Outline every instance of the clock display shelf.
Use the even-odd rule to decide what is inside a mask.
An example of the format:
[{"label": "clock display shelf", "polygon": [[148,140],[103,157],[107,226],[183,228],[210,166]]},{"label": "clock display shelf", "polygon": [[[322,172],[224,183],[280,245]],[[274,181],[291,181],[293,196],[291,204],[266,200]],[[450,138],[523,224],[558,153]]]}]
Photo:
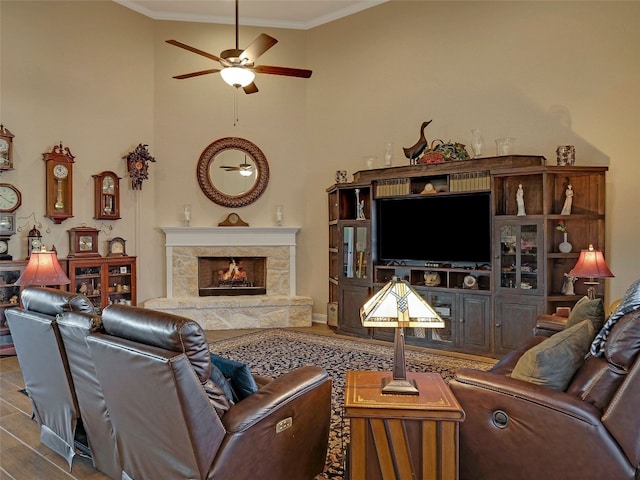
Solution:
[{"label": "clock display shelf", "polygon": [[[374,283],[378,286],[384,285],[391,280],[393,276],[406,280],[414,287],[441,288],[442,289],[482,291],[490,292],[492,283],[492,273],[491,269],[479,269],[455,267],[430,266],[384,265],[377,265],[373,267],[375,272]],[[425,275],[430,279],[436,277],[440,279],[438,284],[428,282]],[[465,286],[465,278],[471,276],[475,279],[475,283],[468,281]]]},{"label": "clock display shelf", "polygon": [[136,257],[130,256],[121,257],[75,258],[68,258],[68,275],[71,283],[69,289],[74,292],[86,295],[91,301],[97,310],[100,311],[109,304],[116,303],[136,306]]}]

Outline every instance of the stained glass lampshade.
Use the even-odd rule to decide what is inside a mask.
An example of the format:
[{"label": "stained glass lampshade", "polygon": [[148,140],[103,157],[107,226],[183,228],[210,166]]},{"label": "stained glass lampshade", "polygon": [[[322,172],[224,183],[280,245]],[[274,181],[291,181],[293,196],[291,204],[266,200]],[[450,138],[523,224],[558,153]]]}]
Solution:
[{"label": "stained glass lampshade", "polygon": [[421,328],[444,328],[444,322],[429,304],[416,292],[412,289],[409,283],[394,276],[391,281],[372,297],[365,304],[360,310],[361,322],[364,327],[395,327],[393,378],[383,378],[382,392],[392,394],[418,394],[418,390],[414,382],[406,377],[404,327]]}]

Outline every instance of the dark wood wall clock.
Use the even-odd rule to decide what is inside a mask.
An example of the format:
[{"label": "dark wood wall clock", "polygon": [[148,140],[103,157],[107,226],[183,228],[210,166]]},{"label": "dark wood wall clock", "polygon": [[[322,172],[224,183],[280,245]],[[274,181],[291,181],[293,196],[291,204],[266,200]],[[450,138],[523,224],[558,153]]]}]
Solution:
[{"label": "dark wood wall clock", "polygon": [[119,183],[121,178],[111,171],[104,171],[99,174],[93,175],[94,181],[94,219],[111,220],[116,220],[121,218],[119,209],[120,203]]},{"label": "dark wood wall clock", "polygon": [[45,216],[52,219],[55,224],[59,224],[68,218],[73,217],[72,192],[73,184],[72,180],[73,176],[73,171],[74,157],[71,153],[69,148],[65,147],[61,144],[54,146],[51,152],[43,154],[43,159],[46,163],[46,211]]},{"label": "dark wood wall clock", "polygon": [[141,190],[143,181],[149,178],[148,170],[149,166],[149,162],[156,162],[155,158],[151,156],[147,149],[148,145],[146,144],[139,144],[136,148],[125,157],[127,163],[127,167],[132,183],[132,189],[137,190]]},{"label": "dark wood wall clock", "polygon": [[69,252],[68,257],[97,257],[101,256],[98,251],[98,238],[99,230],[92,227],[76,227],[68,230],[69,238]]},{"label": "dark wood wall clock", "polygon": [[4,125],[0,124],[0,171],[5,170],[13,170],[13,140],[14,136],[9,130],[4,127]]}]

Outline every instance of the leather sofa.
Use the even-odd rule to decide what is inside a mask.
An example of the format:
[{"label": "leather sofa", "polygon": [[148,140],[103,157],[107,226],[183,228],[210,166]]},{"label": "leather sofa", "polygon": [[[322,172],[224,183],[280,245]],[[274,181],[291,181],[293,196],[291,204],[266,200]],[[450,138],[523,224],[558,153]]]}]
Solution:
[{"label": "leather sofa", "polygon": [[[530,480],[553,479],[574,480],[605,479],[628,480],[640,478],[640,310],[636,309],[625,314],[612,326],[602,358],[589,355],[579,368],[564,391],[554,389],[510,377],[516,365],[525,352],[549,337],[536,336],[518,350],[509,354],[488,371],[465,369],[458,371],[450,386],[467,415],[460,427],[460,480]],[[549,335],[557,326],[550,326],[548,317],[543,328]]]},{"label": "leather sofa", "polygon": [[111,305],[102,310],[103,333],[91,333],[87,340],[115,433],[122,466],[122,478],[139,480],[164,478],[179,479],[212,479],[311,480],[323,471],[328,444],[331,396],[331,381],[325,369],[308,366],[290,371],[262,386],[258,391],[234,404],[220,417],[210,401],[204,386],[211,374],[211,362],[204,332],[196,322],[175,315],[134,307]]},{"label": "leather sofa", "polygon": [[330,422],[331,382],[326,370],[311,367],[296,369],[275,379],[254,376],[259,391],[233,405],[220,417],[209,400],[205,384],[212,367],[205,335],[198,323],[181,317],[142,308],[112,305],[96,316],[92,305],[81,295],[40,287],[27,287],[21,293],[22,306],[7,311],[11,328],[15,329],[17,355],[36,419],[41,429],[41,442],[67,459],[70,470],[74,455],[82,452],[90,455],[96,469],[117,480],[166,478],[179,479],[312,479],[324,469]]}]

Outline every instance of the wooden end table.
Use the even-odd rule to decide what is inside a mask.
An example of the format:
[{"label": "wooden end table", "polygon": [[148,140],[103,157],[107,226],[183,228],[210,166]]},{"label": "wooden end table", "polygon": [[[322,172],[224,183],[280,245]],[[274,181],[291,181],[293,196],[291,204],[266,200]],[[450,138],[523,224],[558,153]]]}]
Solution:
[{"label": "wooden end table", "polygon": [[420,395],[390,395],[381,393],[381,378],[392,376],[391,372],[367,371],[346,371],[345,416],[350,419],[350,454],[349,471],[351,480],[402,480],[406,479],[427,480],[454,480],[458,479],[459,423],[464,420],[464,412],[448,386],[439,374],[407,372],[407,376],[415,380]]}]

